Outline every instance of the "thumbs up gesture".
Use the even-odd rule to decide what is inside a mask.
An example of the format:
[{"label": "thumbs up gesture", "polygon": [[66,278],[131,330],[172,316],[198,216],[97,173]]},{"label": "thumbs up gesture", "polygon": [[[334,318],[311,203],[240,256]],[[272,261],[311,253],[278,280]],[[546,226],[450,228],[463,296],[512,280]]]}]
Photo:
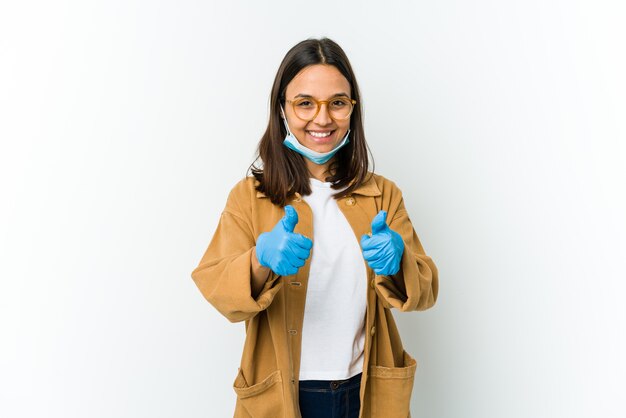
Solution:
[{"label": "thumbs up gesture", "polygon": [[397,273],[400,268],[400,263],[404,249],[404,243],[400,235],[396,232],[390,229],[386,223],[387,211],[381,210],[374,218],[371,225],[372,229],[372,235],[367,234],[363,235],[360,241],[364,258],[377,275],[391,275]]},{"label": "thumbs up gesture", "polygon": [[297,234],[293,232],[298,220],[298,216],[296,211],[290,204],[285,207],[285,214],[282,219],[278,222],[270,232],[262,233],[257,240],[256,249],[256,254],[260,264],[269,268],[277,274],[283,276],[296,274],[299,268],[305,264],[305,260],[309,257],[312,246],[312,241],[301,234]]}]

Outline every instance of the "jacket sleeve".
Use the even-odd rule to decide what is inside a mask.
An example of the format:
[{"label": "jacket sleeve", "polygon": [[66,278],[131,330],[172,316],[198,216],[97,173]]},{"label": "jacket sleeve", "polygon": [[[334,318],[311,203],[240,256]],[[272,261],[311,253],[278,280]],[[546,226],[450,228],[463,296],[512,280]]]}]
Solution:
[{"label": "jacket sleeve", "polygon": [[392,276],[376,275],[375,280],[377,292],[382,298],[384,306],[388,308],[394,307],[403,312],[425,310],[433,306],[437,300],[438,290],[438,270],[431,258],[426,255],[408,215],[400,190],[396,189],[399,196],[397,206],[390,209],[388,213],[393,213],[393,217],[389,223],[390,228],[401,235],[405,246],[400,265],[400,270]]},{"label": "jacket sleeve", "polygon": [[251,318],[261,311],[267,308],[282,285],[282,281],[277,280],[280,276],[271,271],[269,277],[256,299],[252,297],[251,278],[251,259],[255,246],[256,239],[253,235],[251,226],[242,215],[235,210],[236,206],[233,202],[233,192],[221,216],[218,225],[209,245],[197,267],[191,274],[192,278],[202,294],[219,312],[232,322],[239,322]]}]

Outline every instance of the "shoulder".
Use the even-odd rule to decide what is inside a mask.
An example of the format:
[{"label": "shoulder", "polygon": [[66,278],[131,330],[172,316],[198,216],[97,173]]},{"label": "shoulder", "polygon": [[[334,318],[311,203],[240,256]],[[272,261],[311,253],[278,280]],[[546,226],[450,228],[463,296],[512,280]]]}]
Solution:
[{"label": "shoulder", "polygon": [[402,193],[400,187],[394,181],[383,175],[378,173],[368,172],[368,179],[371,174],[371,180],[377,187],[380,191],[383,196],[388,195],[394,195]]},{"label": "shoulder", "polygon": [[370,181],[375,185],[379,192],[378,196],[380,208],[386,210],[388,213],[389,219],[393,219],[404,210],[404,203],[403,194],[399,186],[392,180],[382,175],[373,173]]},{"label": "shoulder", "polygon": [[250,209],[255,199],[257,193],[255,189],[257,181],[253,176],[247,176],[236,182],[231,188],[227,199],[226,210],[241,215],[247,213]]},{"label": "shoulder", "polygon": [[235,183],[231,188],[230,194],[248,194],[252,192],[255,188],[258,183],[254,176],[246,176]]}]

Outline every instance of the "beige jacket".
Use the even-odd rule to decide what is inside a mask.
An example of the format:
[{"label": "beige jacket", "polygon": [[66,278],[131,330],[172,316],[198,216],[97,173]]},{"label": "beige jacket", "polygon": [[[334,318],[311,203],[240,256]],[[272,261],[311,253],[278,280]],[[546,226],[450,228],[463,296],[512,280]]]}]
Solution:
[{"label": "beige jacket", "polygon": [[[271,272],[266,284],[255,300],[251,295],[251,259],[257,237],[262,233],[270,231],[284,215],[284,209],[274,205],[263,193],[255,191],[256,179],[251,176],[240,181],[232,188],[215,233],[199,264],[191,275],[202,294],[216,309],[232,322],[245,321],[246,337],[239,369],[233,384],[237,397],[234,418],[301,418],[299,407],[299,374],[302,330],[308,278],[311,256],[296,275],[283,277]],[[356,241],[371,230],[371,222],[380,209],[386,210],[388,226],[401,235],[405,245],[400,271],[392,277],[376,275],[364,259],[368,279],[365,351],[360,395],[361,401],[360,418],[410,418],[409,406],[417,363],[404,349],[390,307],[404,312],[425,310],[433,306],[438,295],[438,271],[431,258],[427,256],[415,232],[404,204],[401,191],[393,182],[380,175],[374,174],[352,194],[336,201],[354,231]],[[297,211],[299,220],[294,231],[312,239],[313,214],[307,203],[297,193],[291,204]]]}]

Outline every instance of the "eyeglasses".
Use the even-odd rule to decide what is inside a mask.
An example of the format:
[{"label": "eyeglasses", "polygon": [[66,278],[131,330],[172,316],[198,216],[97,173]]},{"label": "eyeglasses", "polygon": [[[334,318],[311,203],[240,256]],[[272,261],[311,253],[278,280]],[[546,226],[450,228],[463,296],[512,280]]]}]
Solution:
[{"label": "eyeglasses", "polygon": [[302,97],[295,100],[285,100],[292,105],[295,115],[300,119],[306,121],[310,121],[316,118],[319,113],[322,104],[326,104],[329,115],[333,120],[344,120],[350,117],[353,110],[353,105],[356,104],[356,100],[345,97],[337,97],[327,100],[318,100],[311,98]]}]

